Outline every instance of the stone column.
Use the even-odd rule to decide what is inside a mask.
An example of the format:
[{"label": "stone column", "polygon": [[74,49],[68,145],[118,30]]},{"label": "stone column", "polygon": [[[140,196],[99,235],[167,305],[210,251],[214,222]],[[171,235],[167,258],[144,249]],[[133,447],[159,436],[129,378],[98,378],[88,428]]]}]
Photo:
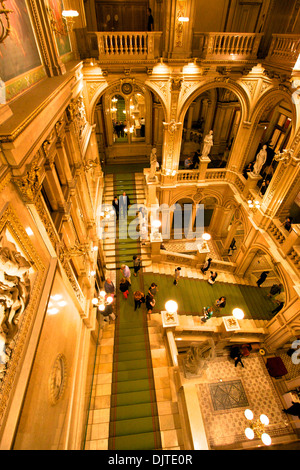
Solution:
[{"label": "stone column", "polygon": [[190,140],[190,136],[193,119],[194,103],[192,103],[189,108],[188,113],[187,127],[186,132],[186,141],[188,141]]},{"label": "stone column", "polygon": [[245,162],[241,156],[245,155],[248,143],[251,136],[252,125],[250,122],[244,121],[239,129],[239,130],[234,141],[234,143],[230,153],[230,157],[227,166],[228,170],[231,170],[237,172],[241,172],[245,166]]},{"label": "stone column", "polygon": [[264,197],[262,201],[261,208],[262,212],[266,215],[273,218],[276,217],[284,202],[288,198],[290,198],[292,193],[294,194],[293,200],[299,192],[300,170],[300,159],[299,155],[295,155],[293,151],[289,150],[284,150],[283,152],[275,155],[275,160],[278,161],[278,165]]}]

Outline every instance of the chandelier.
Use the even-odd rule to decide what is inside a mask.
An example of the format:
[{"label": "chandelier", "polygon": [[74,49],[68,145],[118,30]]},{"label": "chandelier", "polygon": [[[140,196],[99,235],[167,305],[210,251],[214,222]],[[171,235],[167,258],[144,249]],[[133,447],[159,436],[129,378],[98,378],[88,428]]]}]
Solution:
[{"label": "chandelier", "polygon": [[251,421],[253,420],[253,413],[250,409],[246,409],[244,413],[248,421],[250,421],[249,428],[248,426],[245,430],[245,434],[248,439],[252,440],[255,436],[256,435],[266,446],[270,445],[272,441],[270,436],[266,433],[265,428],[269,423],[269,419],[265,414],[261,414],[259,419],[255,421]]},{"label": "chandelier", "polygon": [[92,299],[92,303],[93,305],[98,307],[99,311],[101,311],[103,312],[108,305],[112,304],[114,299],[112,295],[106,294],[106,292],[104,291],[100,291],[99,296]]}]

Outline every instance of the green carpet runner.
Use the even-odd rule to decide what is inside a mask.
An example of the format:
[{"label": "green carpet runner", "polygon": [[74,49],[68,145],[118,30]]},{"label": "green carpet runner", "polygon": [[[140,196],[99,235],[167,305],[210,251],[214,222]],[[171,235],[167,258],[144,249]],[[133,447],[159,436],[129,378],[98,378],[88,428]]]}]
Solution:
[{"label": "green carpet runner", "polygon": [[186,278],[181,277],[177,286],[172,285],[174,279],[171,275],[148,273],[143,274],[144,281],[147,286],[154,282],[159,286],[159,292],[156,301],[154,312],[159,312],[165,309],[164,305],[167,299],[175,300],[178,304],[178,315],[201,315],[203,307],[214,305],[215,301],[222,296],[226,296],[226,307],[213,316],[219,316],[232,315],[232,310],[237,307],[242,309],[245,314],[245,319],[262,320],[269,320],[274,317],[272,310],[277,306],[267,295],[269,292],[270,288],[259,288],[255,286],[242,285],[216,281],[216,283],[212,286],[205,280]]},{"label": "green carpet runner", "polygon": [[[117,318],[115,328],[111,403],[108,450],[148,450],[161,449],[161,444],[159,423],[153,374],[145,305],[135,311],[134,307],[133,292],[138,289],[144,291],[143,276],[141,271],[136,279],[132,274],[132,283],[127,301],[118,290],[120,275],[117,269]],[[123,263],[131,267],[133,266],[132,256],[140,254],[139,242],[130,238],[124,239],[117,238],[116,243],[118,270]],[[114,187],[116,196],[121,195],[125,190],[132,204],[136,203],[134,175],[130,174],[115,175]],[[128,224],[134,218],[128,218]]]}]

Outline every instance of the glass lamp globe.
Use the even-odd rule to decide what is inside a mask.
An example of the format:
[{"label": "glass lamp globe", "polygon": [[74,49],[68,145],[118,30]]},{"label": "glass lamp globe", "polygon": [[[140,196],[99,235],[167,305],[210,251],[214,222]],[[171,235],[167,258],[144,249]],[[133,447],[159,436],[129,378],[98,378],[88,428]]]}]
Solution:
[{"label": "glass lamp globe", "polygon": [[262,424],[267,425],[269,424],[269,419],[265,414],[261,414],[263,415],[260,415],[260,420]]},{"label": "glass lamp globe", "polygon": [[111,304],[113,301],[113,297],[112,296],[108,296],[107,299],[106,299],[109,304]]},{"label": "glass lamp globe", "polygon": [[165,307],[168,313],[173,313],[177,312],[178,306],[177,302],[176,302],[172,300],[166,302]]},{"label": "glass lamp globe", "polygon": [[161,224],[160,220],[153,220],[152,224],[151,224],[154,228],[158,228],[162,225]]},{"label": "glass lamp globe", "polygon": [[250,409],[246,409],[244,413],[245,416],[248,420],[252,420],[253,418],[253,413]]},{"label": "glass lamp globe", "polygon": [[92,300],[92,304],[95,305],[97,305],[98,301],[98,299],[97,298],[93,298]]},{"label": "glass lamp globe", "polygon": [[244,318],[244,314],[243,310],[239,308],[235,308],[235,310],[234,308],[232,312],[233,316],[237,319],[241,319],[240,320]]},{"label": "glass lamp globe", "polygon": [[263,433],[261,437],[263,443],[268,446],[269,445],[270,445],[272,441],[270,436],[266,433]]},{"label": "glass lamp globe", "polygon": [[104,298],[106,295],[105,291],[100,291],[99,296],[100,294],[100,297]]},{"label": "glass lamp globe", "polygon": [[203,233],[202,238],[203,240],[207,241],[211,239],[211,235],[207,233]]},{"label": "glass lamp globe", "polygon": [[254,431],[250,428],[246,428],[245,430],[245,434],[247,438],[251,440],[252,439],[254,438]]},{"label": "glass lamp globe", "polygon": [[98,307],[100,311],[104,311],[105,309],[105,305],[104,304],[100,304],[102,305],[98,305],[100,306]]}]

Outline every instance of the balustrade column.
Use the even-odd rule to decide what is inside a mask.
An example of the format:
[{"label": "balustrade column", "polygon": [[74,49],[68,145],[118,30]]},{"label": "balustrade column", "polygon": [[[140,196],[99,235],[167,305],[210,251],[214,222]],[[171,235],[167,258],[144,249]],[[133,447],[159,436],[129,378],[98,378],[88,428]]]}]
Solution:
[{"label": "balustrade column", "polygon": [[287,150],[275,155],[275,160],[278,161],[278,165],[264,197],[262,201],[261,208],[262,212],[266,215],[273,218],[277,216],[280,209],[282,210],[282,205],[285,203],[286,199],[293,201],[298,193],[299,192],[300,172],[300,157],[295,155],[293,151]]}]

